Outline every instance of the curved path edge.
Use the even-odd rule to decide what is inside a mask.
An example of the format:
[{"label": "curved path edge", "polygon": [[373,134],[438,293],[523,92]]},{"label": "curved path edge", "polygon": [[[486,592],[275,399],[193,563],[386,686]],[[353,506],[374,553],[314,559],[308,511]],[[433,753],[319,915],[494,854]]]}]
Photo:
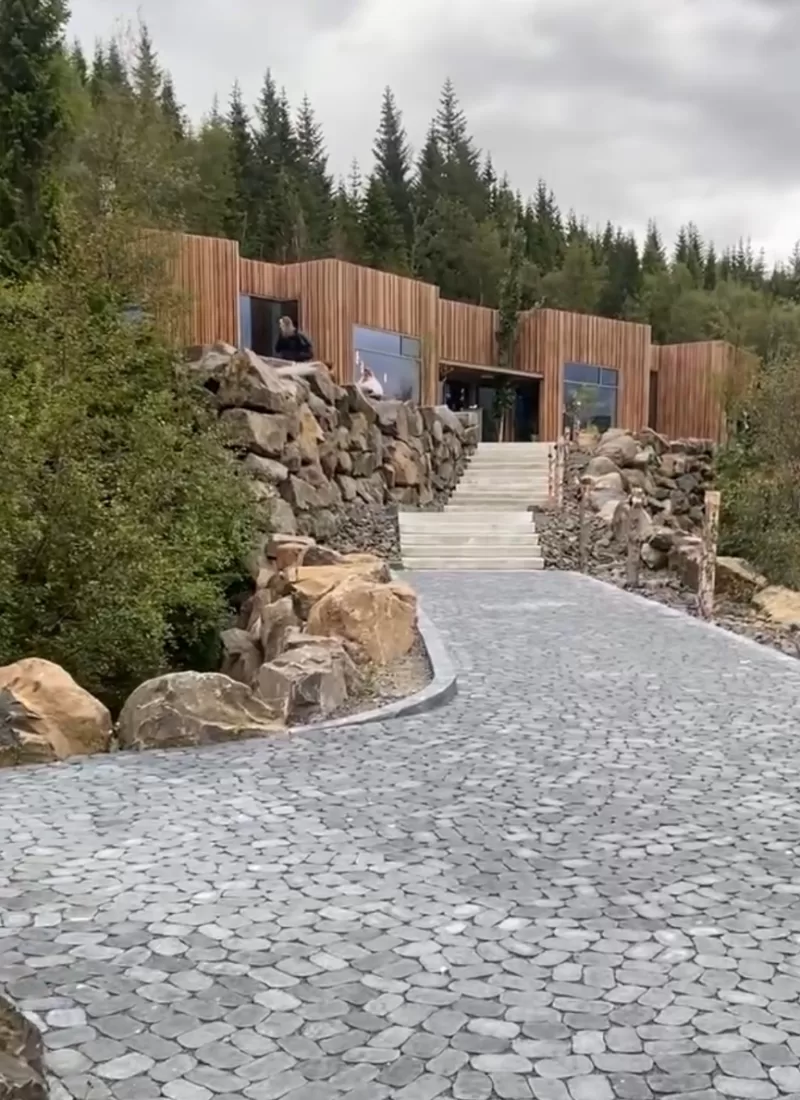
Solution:
[{"label": "curved path edge", "polygon": [[458,686],[455,668],[440,633],[420,604],[418,608],[418,627],[433,674],[431,681],[417,692],[380,707],[354,713],[338,719],[325,720],[300,726],[287,727],[286,735],[294,735],[343,728],[425,713],[442,706],[457,694]]}]

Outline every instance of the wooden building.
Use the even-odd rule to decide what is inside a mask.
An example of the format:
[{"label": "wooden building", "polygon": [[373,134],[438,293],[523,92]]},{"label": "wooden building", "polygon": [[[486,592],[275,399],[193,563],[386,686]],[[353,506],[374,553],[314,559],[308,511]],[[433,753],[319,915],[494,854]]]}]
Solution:
[{"label": "wooden building", "polygon": [[[333,259],[281,265],[242,259],[235,241],[183,235],[176,238],[175,268],[178,282],[189,298],[186,341],[195,344],[220,340],[270,356],[273,350],[280,316],[290,315],[313,342],[316,356],[328,364],[339,382],[354,381],[360,361],[372,367],[389,396],[484,409],[484,436],[491,438],[498,422],[505,423],[503,438],[554,440],[561,431],[567,409],[576,404],[583,420],[635,430],[648,425],[671,437],[722,438],[725,428],[723,405],[725,381],[737,360],[733,347],[718,341],[660,347],[652,343],[650,326],[550,309],[531,310],[520,315],[511,364],[500,367],[497,310],[442,299],[437,286]],[[497,416],[498,405],[511,406],[511,416]]]}]

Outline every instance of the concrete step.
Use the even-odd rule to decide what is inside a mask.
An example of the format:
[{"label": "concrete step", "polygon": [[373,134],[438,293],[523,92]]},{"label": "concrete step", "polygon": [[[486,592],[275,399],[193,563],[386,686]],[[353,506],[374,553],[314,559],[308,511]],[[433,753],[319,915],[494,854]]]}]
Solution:
[{"label": "concrete step", "polygon": [[455,509],[477,511],[475,510],[489,509],[503,511],[513,510],[524,511],[530,506],[547,499],[538,494],[532,493],[521,495],[489,494],[482,496],[473,494],[452,497],[445,507],[447,512]]},{"label": "concrete step", "polygon": [[408,570],[467,571],[536,571],[545,569],[543,559],[539,557],[532,557],[528,559],[506,559],[497,557],[481,559],[457,558],[450,556],[422,557],[412,557],[404,556],[403,567]]},{"label": "concrete step", "polygon": [[402,548],[402,556],[424,556],[448,554],[459,557],[494,557],[521,558],[542,556],[538,542],[526,544],[512,543],[500,538],[496,542],[475,543],[469,542],[436,540],[428,543],[404,540]]},{"label": "concrete step", "polygon": [[404,530],[403,535],[404,545],[440,544],[472,546],[495,546],[500,545],[529,547],[538,545],[538,535],[533,531],[506,531],[488,532],[476,529],[470,531],[454,530],[443,526],[437,529],[423,530]]}]

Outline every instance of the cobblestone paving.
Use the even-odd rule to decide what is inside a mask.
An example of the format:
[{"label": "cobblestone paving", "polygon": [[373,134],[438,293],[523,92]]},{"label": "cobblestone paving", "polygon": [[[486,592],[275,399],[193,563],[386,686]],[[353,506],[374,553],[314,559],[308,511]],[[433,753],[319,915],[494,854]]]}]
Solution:
[{"label": "cobblestone paving", "polygon": [[56,1098],[131,1100],[434,1099],[638,1100],[675,1096],[769,1099],[800,1093],[800,757],[797,746],[800,668],[789,660],[593,582],[565,575],[425,575],[416,580],[460,667],[461,695],[432,715],[359,729],[201,751],[109,758],[63,767],[0,773],[0,984],[44,1027]]}]

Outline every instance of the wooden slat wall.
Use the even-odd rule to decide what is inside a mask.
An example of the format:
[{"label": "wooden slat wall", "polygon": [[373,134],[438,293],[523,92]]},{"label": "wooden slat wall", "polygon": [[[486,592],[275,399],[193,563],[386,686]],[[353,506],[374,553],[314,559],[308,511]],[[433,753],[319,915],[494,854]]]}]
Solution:
[{"label": "wooden slat wall", "polygon": [[230,240],[181,234],[175,236],[176,244],[173,262],[175,266],[177,284],[187,295],[187,316],[185,342],[190,345],[222,341],[234,345],[239,343],[239,274],[240,268],[238,243]]},{"label": "wooden slat wall", "polygon": [[542,376],[540,415],[540,437],[544,440],[555,440],[562,428],[563,404],[563,365],[569,362],[586,363],[619,371],[618,426],[636,430],[647,424],[651,343],[650,326],[548,309],[530,311],[520,316],[515,357],[515,368]]},{"label": "wooden slat wall", "polygon": [[352,381],[354,369],[353,329],[356,325],[381,329],[419,338],[422,343],[421,399],[426,405],[438,401],[438,350],[437,335],[439,291],[434,285],[342,262],[338,264],[340,271],[340,321],[339,348],[336,362],[341,381]]},{"label": "wooden slat wall", "polygon": [[438,305],[438,354],[440,359],[448,362],[489,366],[498,366],[498,349],[495,335],[499,316],[498,311],[490,308],[449,300],[440,299]]},{"label": "wooden slat wall", "polygon": [[240,259],[240,293],[246,295],[252,295],[258,297],[283,299],[285,295],[285,268],[280,265],[245,259]]},{"label": "wooden slat wall", "polygon": [[656,430],[671,439],[694,438],[721,440],[725,432],[724,402],[725,388],[737,365],[737,352],[731,345],[721,341],[709,341],[654,347],[653,367],[658,373],[658,401]]}]

